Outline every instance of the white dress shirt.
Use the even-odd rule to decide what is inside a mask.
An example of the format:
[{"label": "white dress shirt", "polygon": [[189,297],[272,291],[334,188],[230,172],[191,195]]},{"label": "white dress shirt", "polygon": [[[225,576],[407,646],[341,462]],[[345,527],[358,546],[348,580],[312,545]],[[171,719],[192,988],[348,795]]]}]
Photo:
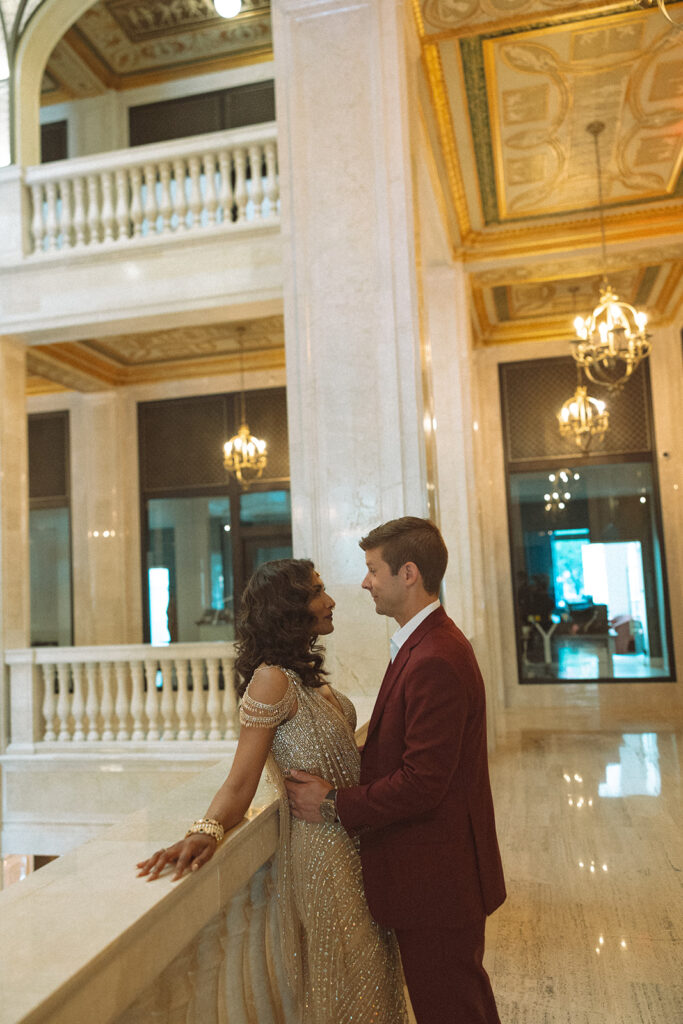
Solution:
[{"label": "white dress shirt", "polygon": [[405,642],[425,618],[435,610],[440,607],[440,600],[437,599],[423,608],[406,623],[393,634],[390,640],[390,651],[391,661],[393,662],[400,649]]}]

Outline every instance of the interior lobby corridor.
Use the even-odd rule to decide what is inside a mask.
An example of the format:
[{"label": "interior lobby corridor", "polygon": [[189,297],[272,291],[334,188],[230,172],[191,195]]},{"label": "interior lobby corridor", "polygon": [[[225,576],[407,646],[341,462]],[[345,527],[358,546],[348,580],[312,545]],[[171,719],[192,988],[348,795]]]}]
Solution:
[{"label": "interior lobby corridor", "polygon": [[680,893],[683,866],[680,759],[682,723],[624,722],[615,716],[612,724],[590,725],[591,714],[567,712],[507,713],[509,728],[491,762],[498,828],[508,887],[507,903],[488,921],[486,964],[492,979],[502,1024],[679,1024],[683,1019],[683,907]]}]

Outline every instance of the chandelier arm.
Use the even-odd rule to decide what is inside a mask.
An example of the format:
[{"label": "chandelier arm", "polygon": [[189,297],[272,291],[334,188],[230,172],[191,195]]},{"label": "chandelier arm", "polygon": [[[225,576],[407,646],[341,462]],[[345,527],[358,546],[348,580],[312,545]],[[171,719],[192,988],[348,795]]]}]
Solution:
[{"label": "chandelier arm", "polygon": [[666,7],[665,0],[657,0],[657,5],[664,16],[674,28],[678,30],[683,32],[683,24],[673,20],[668,11]]}]

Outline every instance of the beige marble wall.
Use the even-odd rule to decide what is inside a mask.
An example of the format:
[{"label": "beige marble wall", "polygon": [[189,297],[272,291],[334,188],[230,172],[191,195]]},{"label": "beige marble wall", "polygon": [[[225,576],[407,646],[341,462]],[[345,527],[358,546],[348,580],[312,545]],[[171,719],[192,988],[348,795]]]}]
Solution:
[{"label": "beige marble wall", "polygon": [[427,511],[410,172],[403,7],[394,0],[376,0],[349,5],[343,0],[278,0],[273,6],[282,215],[288,401],[292,481],[294,546],[297,554],[313,556],[337,604],[336,631],[328,646],[335,683],[354,694],[375,692],[386,665],[391,624],[378,618],[359,586],[365,570],[357,539],[380,522],[406,513],[424,515]]},{"label": "beige marble wall", "polygon": [[0,533],[1,610],[0,617],[1,626],[0,643],[4,648],[23,647],[28,644],[30,615],[28,516],[28,474],[27,427],[25,389],[25,350],[19,341],[6,336],[0,338]]}]

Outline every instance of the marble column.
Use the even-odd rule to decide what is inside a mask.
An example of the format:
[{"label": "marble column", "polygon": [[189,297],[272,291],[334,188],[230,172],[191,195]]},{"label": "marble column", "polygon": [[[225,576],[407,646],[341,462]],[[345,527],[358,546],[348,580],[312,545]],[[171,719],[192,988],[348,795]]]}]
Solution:
[{"label": "marble column", "polygon": [[428,338],[431,373],[440,523],[449,551],[449,563],[444,581],[444,597],[447,610],[473,644],[487,685],[489,720],[492,735],[496,708],[503,705],[504,695],[500,681],[500,649],[491,640],[499,631],[496,610],[487,600],[477,467],[479,432],[478,396],[472,359],[465,271],[460,263],[425,268],[423,275],[425,333]]},{"label": "marble column", "polygon": [[[0,632],[0,664],[4,663],[4,652],[8,649],[28,647],[30,640],[30,589],[28,511],[28,439],[27,434],[25,349],[18,341],[6,336],[0,338]],[[6,734],[5,719],[5,692],[3,687],[0,703],[0,751]]]},{"label": "marble column", "polygon": [[134,403],[127,402],[126,397],[113,392],[77,396],[70,407],[72,541],[74,612],[74,641],[76,645],[141,643],[141,600],[138,499],[137,434]]},{"label": "marble column", "polygon": [[359,590],[365,564],[357,540],[381,521],[405,514],[426,515],[427,509],[414,246],[404,26],[405,6],[395,0],[368,0],[350,5],[343,0],[274,0],[273,20],[282,212],[287,380],[295,554],[313,557],[337,603],[335,635],[327,646],[334,682],[351,694],[374,694],[387,661],[389,636],[396,624],[377,618],[368,596]]}]

